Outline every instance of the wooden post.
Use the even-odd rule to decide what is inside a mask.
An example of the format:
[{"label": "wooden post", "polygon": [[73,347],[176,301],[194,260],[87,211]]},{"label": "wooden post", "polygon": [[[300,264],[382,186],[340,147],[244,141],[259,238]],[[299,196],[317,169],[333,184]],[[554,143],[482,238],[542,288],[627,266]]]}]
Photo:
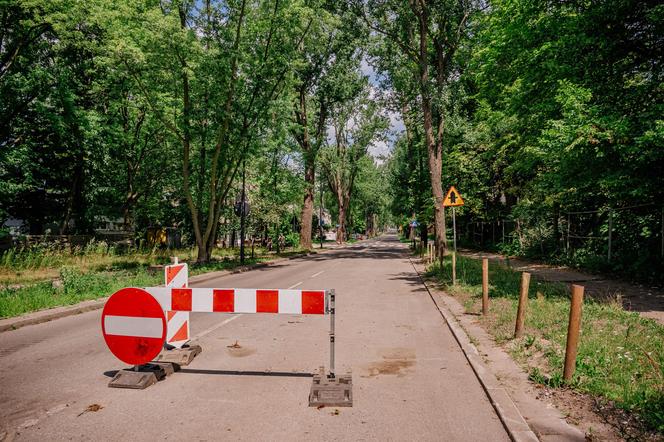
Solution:
[{"label": "wooden post", "polygon": [[527,272],[523,272],[522,275],[520,296],[519,299],[517,314],[515,329],[515,338],[519,338],[523,335],[523,331],[525,319],[525,313],[527,308],[530,278],[531,274]]},{"label": "wooden post", "polygon": [[456,285],[456,252],[452,252],[452,284],[455,285]]},{"label": "wooden post", "polygon": [[571,381],[574,374],[576,363],[576,359],[578,351],[578,345],[581,322],[584,287],[579,285],[572,285],[572,294],[570,310],[565,356],[563,377],[565,381]]},{"label": "wooden post", "polygon": [[482,314],[487,316],[489,307],[488,287],[489,283],[488,268],[488,258],[483,258],[482,263]]}]

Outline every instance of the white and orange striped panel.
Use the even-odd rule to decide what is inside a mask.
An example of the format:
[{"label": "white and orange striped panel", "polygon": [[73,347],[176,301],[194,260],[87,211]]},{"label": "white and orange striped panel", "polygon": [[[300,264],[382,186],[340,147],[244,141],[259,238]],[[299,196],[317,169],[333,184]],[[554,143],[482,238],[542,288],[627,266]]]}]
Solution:
[{"label": "white and orange striped panel", "polygon": [[299,314],[325,314],[329,313],[326,290],[257,289],[229,288],[184,288],[150,287],[144,289],[152,295],[161,305],[165,311],[186,312],[260,313]]},{"label": "white and orange striped panel", "polygon": [[[190,329],[189,312],[185,311],[173,311],[170,309],[164,309],[166,314],[167,324],[167,332],[166,343],[175,347],[180,348],[190,340]],[[186,263],[165,266],[165,286],[171,288],[184,288],[188,287],[188,265]]]}]

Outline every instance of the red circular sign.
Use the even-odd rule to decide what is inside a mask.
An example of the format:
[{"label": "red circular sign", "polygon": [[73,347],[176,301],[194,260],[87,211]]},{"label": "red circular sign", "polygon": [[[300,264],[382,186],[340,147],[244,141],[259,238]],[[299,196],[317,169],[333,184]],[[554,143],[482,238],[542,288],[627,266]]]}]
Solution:
[{"label": "red circular sign", "polygon": [[158,301],[146,291],[138,288],[125,288],[116,292],[109,298],[104,307],[101,320],[102,332],[107,345],[113,354],[119,359],[127,364],[140,365],[153,360],[160,352],[166,339],[167,325],[164,313]]}]

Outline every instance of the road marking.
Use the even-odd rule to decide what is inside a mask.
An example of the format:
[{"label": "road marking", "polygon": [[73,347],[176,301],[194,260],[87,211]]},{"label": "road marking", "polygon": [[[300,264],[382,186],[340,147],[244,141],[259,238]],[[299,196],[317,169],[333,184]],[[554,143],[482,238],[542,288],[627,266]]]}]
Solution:
[{"label": "road marking", "polygon": [[302,282],[299,282],[287,288],[288,289],[292,289],[302,284],[304,282],[300,281]]},{"label": "road marking", "polygon": [[325,270],[318,272],[311,276],[311,278],[313,278],[325,272],[323,271]]},{"label": "road marking", "polygon": [[238,318],[243,315],[235,315],[221,322],[191,338],[192,341],[196,339],[199,339],[204,336],[210,333],[234,320]]}]

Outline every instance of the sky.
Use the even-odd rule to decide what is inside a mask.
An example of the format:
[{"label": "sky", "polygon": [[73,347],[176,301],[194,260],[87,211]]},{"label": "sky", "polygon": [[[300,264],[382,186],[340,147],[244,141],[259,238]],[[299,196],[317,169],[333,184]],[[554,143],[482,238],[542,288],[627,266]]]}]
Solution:
[{"label": "sky", "polygon": [[[390,121],[390,127],[388,136],[386,141],[379,141],[375,143],[369,149],[369,153],[375,158],[379,156],[387,156],[392,150],[393,144],[400,134],[405,131],[405,126],[398,112],[388,110],[386,113]],[[361,66],[362,73],[367,76],[374,90],[378,91],[378,75],[365,57],[362,61]]]}]

